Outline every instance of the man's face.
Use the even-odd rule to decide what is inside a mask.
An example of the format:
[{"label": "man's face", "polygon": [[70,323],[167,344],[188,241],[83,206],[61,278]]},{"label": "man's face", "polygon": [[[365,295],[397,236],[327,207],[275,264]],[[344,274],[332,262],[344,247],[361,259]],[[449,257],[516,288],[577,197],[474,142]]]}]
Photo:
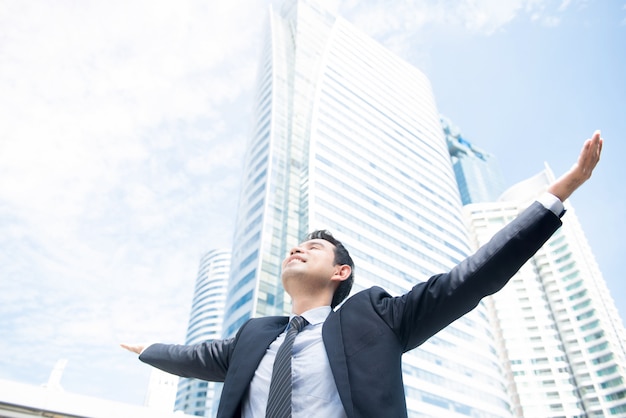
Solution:
[{"label": "man's face", "polygon": [[296,280],[319,281],[329,281],[333,275],[335,270],[335,246],[331,243],[322,239],[315,239],[306,241],[293,248],[283,262],[282,269],[283,284],[287,287],[286,281],[295,278]]}]

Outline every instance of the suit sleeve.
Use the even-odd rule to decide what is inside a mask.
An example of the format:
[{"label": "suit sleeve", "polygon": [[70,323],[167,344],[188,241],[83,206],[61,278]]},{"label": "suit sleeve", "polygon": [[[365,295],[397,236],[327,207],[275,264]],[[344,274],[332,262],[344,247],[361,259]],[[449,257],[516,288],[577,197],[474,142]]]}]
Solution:
[{"label": "suit sleeve", "polygon": [[183,377],[191,377],[210,381],[223,382],[229,367],[230,360],[235,344],[235,338],[223,340],[215,340],[193,345],[152,344],[143,351],[139,357],[141,361],[169,373]]},{"label": "suit sleeve", "polygon": [[561,225],[560,218],[539,203],[535,202],[515,219],[497,233],[473,255],[467,258],[449,272],[431,277],[428,281],[419,284],[406,294],[395,298],[380,294],[373,294],[375,304],[381,316],[394,331],[398,337],[405,352],[416,347],[458,318],[476,307],[481,299],[500,290],[530,257],[534,255]]}]

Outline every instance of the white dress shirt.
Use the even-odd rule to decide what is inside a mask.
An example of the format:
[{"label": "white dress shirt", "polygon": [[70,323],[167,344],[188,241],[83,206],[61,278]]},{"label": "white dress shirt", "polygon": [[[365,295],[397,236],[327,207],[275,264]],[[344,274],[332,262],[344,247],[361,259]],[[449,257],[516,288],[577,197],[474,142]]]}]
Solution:
[{"label": "white dress shirt", "polygon": [[553,212],[556,216],[562,217],[565,212],[564,205],[560,199],[548,192],[544,192],[537,200],[539,202],[546,208]]},{"label": "white dress shirt", "polygon": [[[293,346],[292,369],[293,380],[292,393],[292,418],[309,418],[313,416],[328,418],[342,418],[346,417],[330,367],[327,355],[322,338],[322,325],[331,311],[330,306],[324,306],[304,312],[302,316],[309,322],[297,335]],[[273,366],[276,354],[286,335],[286,329],[270,346],[260,363],[250,384],[249,390],[243,401],[242,418],[264,418]]]}]

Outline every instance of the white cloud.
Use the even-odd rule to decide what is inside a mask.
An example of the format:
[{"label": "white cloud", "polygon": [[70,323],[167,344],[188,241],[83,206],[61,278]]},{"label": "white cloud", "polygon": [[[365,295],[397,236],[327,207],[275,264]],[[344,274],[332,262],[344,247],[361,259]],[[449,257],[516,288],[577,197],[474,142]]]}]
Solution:
[{"label": "white cloud", "polygon": [[[240,130],[247,122],[250,90],[255,79],[259,32],[266,6],[263,1],[204,1],[159,2],[135,0],[102,2],[3,2],[0,13],[0,110],[3,116],[0,134],[0,325],[10,340],[0,343],[4,358],[0,364],[0,376],[27,378],[52,365],[58,357],[69,357],[68,370],[76,363],[107,370],[107,360],[95,361],[92,354],[132,337],[182,340],[199,256],[210,247],[229,245],[244,137]],[[232,109],[244,100],[246,108],[240,111],[240,123],[233,122]]]},{"label": "white cloud", "polygon": [[344,5],[343,11],[354,17],[351,21],[368,33],[374,36],[379,36],[383,33],[400,30],[405,31],[416,31],[430,24],[435,24],[453,27],[463,27],[472,32],[491,33],[511,21],[525,5],[529,5],[534,2],[520,0],[504,2],[493,0],[488,0],[448,2],[407,0],[392,2],[377,2],[367,4],[352,2]]},{"label": "white cloud", "polygon": [[558,8],[558,11],[561,12],[565,11],[570,5],[571,4],[571,0],[562,0],[562,1]]},{"label": "white cloud", "polygon": [[[503,2],[496,0],[467,0],[448,2],[425,0],[403,0],[391,2],[378,1],[368,2],[345,1],[341,4],[340,12],[352,22],[371,36],[381,40],[385,44],[405,56],[408,51],[399,51],[399,47],[394,48],[393,45],[405,44],[421,30],[434,25],[447,28],[451,31],[464,30],[468,33],[490,35],[502,29],[515,19],[526,18],[548,26],[556,26],[561,22],[558,15],[568,10],[571,0],[563,0],[559,3],[548,0],[516,0]],[[579,0],[579,7],[585,3]]]}]

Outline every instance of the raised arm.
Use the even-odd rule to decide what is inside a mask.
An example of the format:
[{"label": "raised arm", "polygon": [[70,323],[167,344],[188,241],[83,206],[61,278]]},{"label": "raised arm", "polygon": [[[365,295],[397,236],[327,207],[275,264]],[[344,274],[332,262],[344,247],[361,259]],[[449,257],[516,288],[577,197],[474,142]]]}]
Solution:
[{"label": "raised arm", "polygon": [[570,170],[565,173],[549,186],[548,191],[562,201],[570,197],[573,192],[591,177],[593,171],[599,161],[603,143],[599,130],[593,133],[592,138],[586,140],[580,154],[577,162],[572,166]]},{"label": "raised arm", "polygon": [[[412,349],[461,316],[473,309],[483,297],[499,291],[527,260],[534,255],[561,225],[559,217],[540,202],[534,202],[515,219],[499,231],[473,255],[463,261],[448,273],[433,276],[426,282],[418,284],[408,293],[398,298],[379,297],[374,303],[379,303],[381,314],[398,333],[405,349]],[[592,137],[585,142],[577,162],[564,174],[549,186],[548,191],[562,201],[566,199],[590,177],[600,158],[603,141],[598,130]]]}]

